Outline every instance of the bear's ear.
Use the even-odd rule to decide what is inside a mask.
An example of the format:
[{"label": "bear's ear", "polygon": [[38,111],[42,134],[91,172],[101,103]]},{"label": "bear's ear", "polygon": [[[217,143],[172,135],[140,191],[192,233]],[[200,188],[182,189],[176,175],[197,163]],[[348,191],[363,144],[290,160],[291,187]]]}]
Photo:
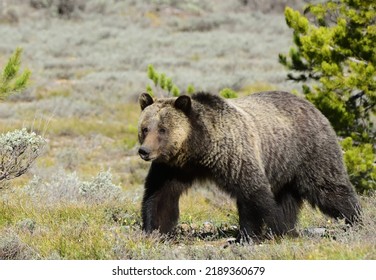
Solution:
[{"label": "bear's ear", "polygon": [[154,102],[152,97],[147,93],[142,93],[139,98],[139,102],[141,109],[142,110],[143,110]]},{"label": "bear's ear", "polygon": [[175,108],[176,108],[183,111],[185,113],[189,113],[191,109],[192,104],[191,103],[191,99],[190,97],[186,95],[181,95],[183,96],[180,96],[176,99],[174,104]]}]

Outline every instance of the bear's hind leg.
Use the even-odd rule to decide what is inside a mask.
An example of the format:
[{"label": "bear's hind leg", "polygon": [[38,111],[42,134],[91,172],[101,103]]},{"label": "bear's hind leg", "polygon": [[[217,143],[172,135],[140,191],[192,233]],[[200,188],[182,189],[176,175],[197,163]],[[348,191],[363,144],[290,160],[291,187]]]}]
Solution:
[{"label": "bear's hind leg", "polygon": [[249,243],[253,239],[258,240],[261,238],[263,225],[263,220],[257,215],[253,212],[248,202],[237,199],[237,205],[239,217],[239,233],[237,239],[237,243]]},{"label": "bear's hind leg", "polygon": [[321,211],[325,214],[333,218],[340,219],[344,218],[346,223],[352,225],[356,223],[361,221],[361,208],[358,200],[354,191],[351,186],[339,184],[332,186],[328,186],[317,188],[315,194],[311,197],[307,198],[310,203],[314,206],[318,206]]},{"label": "bear's hind leg", "polygon": [[[260,188],[254,191],[250,194],[248,199],[238,197],[237,202],[239,217],[240,228],[239,241],[250,241],[250,239],[260,240],[264,239],[263,232],[264,226],[274,235],[283,235],[291,225],[290,223],[286,223],[284,215],[281,206],[277,204],[273,194],[266,188]],[[285,206],[287,210],[287,204]]]}]

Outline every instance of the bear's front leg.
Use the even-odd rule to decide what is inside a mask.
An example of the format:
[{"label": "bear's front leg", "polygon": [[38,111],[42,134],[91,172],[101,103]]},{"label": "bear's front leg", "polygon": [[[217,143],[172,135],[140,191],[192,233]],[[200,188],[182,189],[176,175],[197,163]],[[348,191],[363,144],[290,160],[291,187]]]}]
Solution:
[{"label": "bear's front leg", "polygon": [[164,164],[152,163],[152,164],[145,182],[145,188],[142,206],[142,211],[143,229],[146,233],[150,233],[155,230],[158,230],[159,232],[164,234],[172,231],[176,225],[179,217],[179,199],[181,194],[184,190],[185,186],[182,182],[178,180],[176,172],[171,168]]},{"label": "bear's front leg", "polygon": [[143,230],[148,233],[150,233],[155,230],[157,230],[161,233],[167,233],[171,232],[176,225],[179,217],[179,198],[180,194],[173,193],[172,195],[169,184],[168,184],[155,191],[149,189],[145,189],[144,197],[142,204],[142,210]]}]

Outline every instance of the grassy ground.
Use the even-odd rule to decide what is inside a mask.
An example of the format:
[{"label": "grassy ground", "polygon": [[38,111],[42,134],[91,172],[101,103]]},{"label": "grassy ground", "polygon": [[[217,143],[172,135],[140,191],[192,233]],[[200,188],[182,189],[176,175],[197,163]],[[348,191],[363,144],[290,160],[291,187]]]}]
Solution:
[{"label": "grassy ground", "polygon": [[[12,191],[2,195],[6,197],[0,205],[0,259],[376,259],[376,240],[374,235],[376,215],[375,197],[362,198],[365,220],[364,225],[344,231],[341,223],[327,219],[318,212],[306,206],[302,211],[298,228],[300,237],[288,237],[266,241],[261,244],[245,246],[233,245],[227,246],[227,239],[235,236],[237,220],[234,204],[226,196],[202,189],[194,190],[184,197],[181,204],[181,219],[176,233],[173,237],[145,236],[140,228],[139,198],[141,189],[125,190],[123,195],[111,201],[107,200],[99,203],[92,200],[69,202],[50,202],[41,204],[29,198],[31,196]],[[311,233],[308,229],[319,226],[327,228],[324,234]]]},{"label": "grassy ground", "polygon": [[[13,1],[0,0],[0,25],[0,66],[16,47],[24,47],[23,64],[32,70],[32,82],[29,89],[0,104],[0,133],[23,127],[29,128],[43,135],[49,141],[45,152],[27,174],[4,185],[0,193],[0,259],[376,259],[376,243],[375,232],[376,210],[375,197],[362,197],[365,221],[363,226],[343,231],[343,224],[328,219],[309,207],[303,209],[298,227],[301,237],[287,237],[250,246],[227,246],[227,239],[233,237],[237,228],[237,216],[234,202],[211,186],[193,189],[181,200],[181,217],[176,234],[170,238],[143,235],[140,229],[140,206],[142,195],[142,183],[149,165],[136,156],[138,106],[135,102],[138,94],[144,90],[147,83],[146,68],[151,62],[157,70],[166,72],[183,89],[192,84],[199,90],[216,92],[227,86],[244,94],[267,89],[291,90],[297,86],[285,81],[286,72],[278,63],[278,52],[288,52],[292,37],[284,22],[281,5],[271,5],[272,1],[250,1],[248,5],[242,6],[242,1],[169,1],[78,1],[71,15],[59,16],[55,4],[48,8],[32,8],[28,1]],[[324,235],[310,233],[307,228],[326,227]],[[299,1],[280,1],[300,6]]]}]

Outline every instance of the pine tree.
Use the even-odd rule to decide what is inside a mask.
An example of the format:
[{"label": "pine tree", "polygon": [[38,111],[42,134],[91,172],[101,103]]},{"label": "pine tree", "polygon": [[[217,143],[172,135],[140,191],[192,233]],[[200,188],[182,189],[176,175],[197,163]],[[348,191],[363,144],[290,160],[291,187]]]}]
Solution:
[{"label": "pine tree", "polygon": [[302,91],[306,98],[314,104],[330,121],[339,136],[346,139],[343,145],[345,152],[345,161],[353,183],[360,192],[370,189],[376,189],[375,144],[376,130],[373,122],[376,116],[376,2],[372,0],[336,0],[307,6],[303,14],[290,8],[286,8],[285,13],[286,23],[293,31],[293,37],[294,45],[288,54],[279,54],[279,61],[290,70],[289,79],[303,84]]},{"label": "pine tree", "polygon": [[[172,78],[168,77],[165,73],[161,73],[157,72],[152,64],[149,64],[147,69],[147,73],[148,77],[153,83],[154,85],[154,89],[158,91],[157,92],[161,89],[163,92],[167,92],[167,96],[172,96],[176,97],[180,95],[181,91],[178,86],[173,83]],[[146,92],[153,96],[155,95],[152,87],[149,83],[146,87]],[[194,89],[193,85],[189,85],[186,91],[189,94],[193,93]]]},{"label": "pine tree", "polygon": [[20,74],[19,75],[20,65],[20,60],[22,52],[22,48],[17,48],[8,61],[4,69],[0,75],[0,99],[4,99],[13,93],[21,90],[26,88],[31,72],[27,69]]}]

